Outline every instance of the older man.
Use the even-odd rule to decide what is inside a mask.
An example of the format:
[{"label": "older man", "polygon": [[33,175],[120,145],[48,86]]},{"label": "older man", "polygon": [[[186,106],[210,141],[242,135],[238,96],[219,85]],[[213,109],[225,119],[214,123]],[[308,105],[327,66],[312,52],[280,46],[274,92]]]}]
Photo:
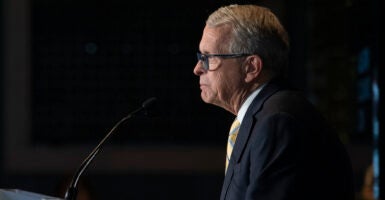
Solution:
[{"label": "older man", "polygon": [[297,200],[301,199],[318,200],[341,200],[354,199],[351,163],[343,145],[321,116],[299,91],[291,90],[285,87],[283,81],[284,73],[288,64],[288,57],[289,45],[287,33],[275,15],[268,9],[253,5],[230,5],[218,9],[208,17],[199,46],[198,62],[194,69],[194,74],[198,75],[201,92],[201,97],[204,102],[216,105],[234,114],[236,118],[229,134],[225,168],[225,177],[221,195],[221,200]]}]

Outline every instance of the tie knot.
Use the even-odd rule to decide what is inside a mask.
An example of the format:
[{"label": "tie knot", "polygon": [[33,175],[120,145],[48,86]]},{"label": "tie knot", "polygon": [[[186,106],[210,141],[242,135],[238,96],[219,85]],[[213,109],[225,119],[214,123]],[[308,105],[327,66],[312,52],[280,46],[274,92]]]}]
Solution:
[{"label": "tie knot", "polygon": [[231,126],[229,135],[231,135],[237,132],[238,132],[240,126],[240,122],[236,119],[235,119],[232,124]]},{"label": "tie knot", "polygon": [[240,122],[236,119],[235,119],[231,126],[230,132],[229,134],[227,146],[226,163],[226,172],[229,163],[233,148],[237,137],[239,128],[240,126]]}]

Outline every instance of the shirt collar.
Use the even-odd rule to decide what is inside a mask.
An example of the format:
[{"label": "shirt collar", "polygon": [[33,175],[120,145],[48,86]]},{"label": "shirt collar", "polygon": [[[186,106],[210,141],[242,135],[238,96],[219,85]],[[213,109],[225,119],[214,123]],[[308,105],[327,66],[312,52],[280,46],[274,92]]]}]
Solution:
[{"label": "shirt collar", "polygon": [[267,84],[263,84],[262,86],[258,88],[249,95],[246,100],[242,105],[238,112],[237,117],[238,120],[241,124],[246,112],[254,99],[264,87]]}]

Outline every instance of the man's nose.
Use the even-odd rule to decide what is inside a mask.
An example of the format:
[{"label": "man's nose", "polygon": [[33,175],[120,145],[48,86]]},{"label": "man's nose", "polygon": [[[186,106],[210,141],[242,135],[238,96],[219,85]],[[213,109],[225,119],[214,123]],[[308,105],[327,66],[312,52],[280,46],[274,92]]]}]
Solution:
[{"label": "man's nose", "polygon": [[193,70],[193,73],[198,76],[199,76],[205,72],[203,68],[202,63],[201,61],[198,61]]}]

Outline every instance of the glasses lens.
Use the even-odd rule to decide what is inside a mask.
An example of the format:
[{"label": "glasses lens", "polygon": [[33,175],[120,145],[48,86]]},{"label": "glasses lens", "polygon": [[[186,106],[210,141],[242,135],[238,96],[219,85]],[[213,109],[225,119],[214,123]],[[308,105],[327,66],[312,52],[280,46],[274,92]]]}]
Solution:
[{"label": "glasses lens", "polygon": [[206,71],[207,70],[209,69],[208,60],[207,56],[204,55],[200,53],[197,53],[197,57],[198,61],[202,61],[203,67]]}]

